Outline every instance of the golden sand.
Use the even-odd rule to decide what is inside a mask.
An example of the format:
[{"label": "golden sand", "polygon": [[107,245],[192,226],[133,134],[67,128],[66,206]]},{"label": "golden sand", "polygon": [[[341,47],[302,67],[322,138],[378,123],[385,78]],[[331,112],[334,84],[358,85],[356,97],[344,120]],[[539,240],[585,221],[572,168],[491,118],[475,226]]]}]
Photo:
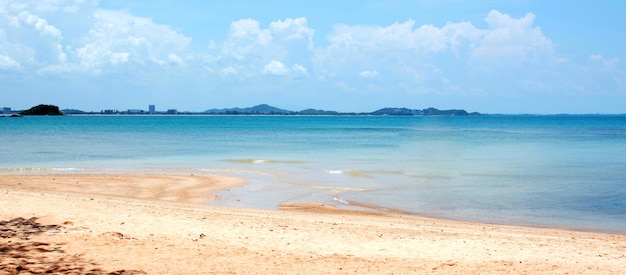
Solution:
[{"label": "golden sand", "polygon": [[552,229],[529,228],[439,220],[405,215],[342,210],[318,203],[285,202],[277,211],[215,207],[200,204],[210,198],[217,199],[212,192],[244,183],[241,179],[209,175],[52,175],[0,175],[0,274],[58,273],[133,274],[409,274],[441,273],[448,274],[618,274],[626,272],[626,235],[591,233]]}]

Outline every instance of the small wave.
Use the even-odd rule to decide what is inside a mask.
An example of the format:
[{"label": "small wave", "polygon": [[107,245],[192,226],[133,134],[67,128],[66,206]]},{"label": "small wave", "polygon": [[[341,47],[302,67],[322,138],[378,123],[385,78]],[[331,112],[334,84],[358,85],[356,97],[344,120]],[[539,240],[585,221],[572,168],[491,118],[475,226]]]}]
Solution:
[{"label": "small wave", "polygon": [[349,202],[345,200],[337,198],[339,197],[334,197],[333,199],[338,202],[346,205],[350,205],[350,202]]},{"label": "small wave", "polygon": [[50,169],[53,171],[71,171],[80,170],[77,168],[73,168],[69,167],[71,168],[54,168]]},{"label": "small wave", "polygon": [[52,167],[54,168],[46,167],[17,167],[15,168],[0,168],[0,172],[7,172],[11,173],[20,172],[44,172],[48,171],[55,172],[64,172],[82,170],[78,168],[68,167]]},{"label": "small wave", "polygon": [[226,162],[242,163],[247,164],[269,164],[274,162],[272,160],[254,159],[227,159]]},{"label": "small wave", "polygon": [[251,164],[269,164],[280,163],[293,164],[304,163],[304,161],[294,160],[276,160],[256,159],[227,159],[223,161],[230,162],[238,163]]},{"label": "small wave", "polygon": [[16,168],[4,168],[0,169],[0,171],[13,172],[18,172],[45,171],[51,171],[54,169],[52,168],[48,168],[30,167],[20,167]]},{"label": "small wave", "polygon": [[370,191],[373,189],[362,188],[352,187],[348,187],[328,186],[310,185],[306,185],[302,184],[303,185],[295,185],[297,186],[305,188],[313,189],[328,190],[335,192],[354,192],[356,191],[361,192],[366,191]]},{"label": "small wave", "polygon": [[404,171],[396,170],[355,170],[353,171],[349,171],[348,175],[355,177],[365,176],[370,175],[402,175]]},{"label": "small wave", "polygon": [[342,170],[324,170],[326,173],[331,174],[345,174],[346,172]]},{"label": "small wave", "polygon": [[403,171],[397,170],[323,170],[327,173],[330,174],[341,175],[346,174],[352,177],[360,177],[372,175],[399,175],[403,174]]},{"label": "small wave", "polygon": [[229,173],[240,174],[263,175],[271,175],[271,173],[262,171],[247,170],[239,169],[198,169],[196,170],[202,172],[214,173],[218,173],[219,174],[224,173],[231,174]]}]

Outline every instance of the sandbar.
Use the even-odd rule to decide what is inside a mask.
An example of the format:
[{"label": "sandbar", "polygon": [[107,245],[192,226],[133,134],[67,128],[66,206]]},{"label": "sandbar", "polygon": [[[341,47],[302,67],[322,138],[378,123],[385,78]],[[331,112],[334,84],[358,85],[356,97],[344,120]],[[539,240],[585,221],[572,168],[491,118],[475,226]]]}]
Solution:
[{"label": "sandbar", "polygon": [[401,214],[339,209],[322,203],[283,202],[277,211],[209,206],[203,202],[219,199],[214,192],[245,183],[242,179],[219,175],[165,174],[24,174],[0,174],[0,274],[247,274],[532,274],[618,274],[624,272],[626,265],[626,235],[498,225],[442,220]]}]

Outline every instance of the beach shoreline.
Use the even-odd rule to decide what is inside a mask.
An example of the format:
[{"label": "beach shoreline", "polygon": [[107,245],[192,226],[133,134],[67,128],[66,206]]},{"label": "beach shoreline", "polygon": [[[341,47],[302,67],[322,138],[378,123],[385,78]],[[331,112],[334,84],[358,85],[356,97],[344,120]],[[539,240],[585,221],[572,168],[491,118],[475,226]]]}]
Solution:
[{"label": "beach shoreline", "polygon": [[358,272],[368,274],[393,273],[423,273],[427,272],[476,274],[495,273],[576,273],[613,274],[621,272],[626,263],[626,235],[474,223],[419,217],[396,213],[339,209],[327,204],[308,202],[286,202],[281,204],[278,211],[207,206],[202,203],[217,198],[214,192],[245,184],[242,179],[227,176],[195,174],[4,174],[0,178],[0,208],[1,250],[10,256],[0,259],[0,274],[15,274],[28,271],[35,273],[43,271],[114,274],[140,274],[289,273],[340,274]]}]

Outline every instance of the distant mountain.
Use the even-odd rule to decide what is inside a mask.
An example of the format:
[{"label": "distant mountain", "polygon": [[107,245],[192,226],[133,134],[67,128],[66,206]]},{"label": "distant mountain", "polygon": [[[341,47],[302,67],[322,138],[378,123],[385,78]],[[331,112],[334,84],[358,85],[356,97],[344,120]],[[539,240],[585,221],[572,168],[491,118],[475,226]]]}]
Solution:
[{"label": "distant mountain", "polygon": [[303,115],[338,115],[341,113],[334,111],[330,111],[311,109],[306,109],[299,112],[298,113],[298,114]]},{"label": "distant mountain", "polygon": [[441,110],[434,108],[430,108],[419,110],[420,109],[397,108],[384,108],[373,112],[369,114],[374,115],[403,115],[426,116],[458,116],[479,115],[479,113],[468,113],[467,111],[454,109],[448,110]]},{"label": "distant mountain", "polygon": [[286,110],[275,107],[266,104],[262,104],[253,107],[245,108],[210,109],[203,112],[203,114],[241,115],[349,115],[353,114],[364,115],[395,115],[418,116],[458,116],[479,115],[479,113],[469,113],[464,110],[450,109],[452,110],[441,110],[434,108],[429,108],[421,110],[417,109],[399,108],[385,108],[369,113],[340,113],[336,111],[331,111],[312,109],[306,109],[298,112]]},{"label": "distant mountain", "polygon": [[385,108],[369,113],[372,115],[423,115],[423,111],[421,110],[416,110],[405,108]]},{"label": "distant mountain", "polygon": [[281,115],[294,114],[294,112],[278,108],[266,104],[263,104],[252,107],[246,108],[237,108],[215,109],[210,109],[203,112],[203,113],[208,114],[217,114],[238,115],[253,115],[257,114],[268,115]]},{"label": "distant mountain", "polygon": [[[371,112],[340,112],[329,110],[314,109],[310,108],[299,111],[292,111],[279,108],[265,104],[261,104],[252,107],[244,108],[209,109],[203,112],[173,112],[157,112],[157,114],[180,114],[193,115],[197,114],[220,115],[369,115],[380,116],[384,115],[399,116],[473,116],[482,114],[476,112],[468,113],[467,111],[460,109],[441,110],[434,108],[419,109],[399,108],[384,108]],[[76,109],[67,109],[59,110],[59,107],[52,105],[46,105],[42,104],[20,112],[20,114],[27,115],[70,115],[81,114],[86,115],[109,114],[148,114],[142,110],[119,111],[114,109],[97,112],[90,111],[88,112]]]}]

